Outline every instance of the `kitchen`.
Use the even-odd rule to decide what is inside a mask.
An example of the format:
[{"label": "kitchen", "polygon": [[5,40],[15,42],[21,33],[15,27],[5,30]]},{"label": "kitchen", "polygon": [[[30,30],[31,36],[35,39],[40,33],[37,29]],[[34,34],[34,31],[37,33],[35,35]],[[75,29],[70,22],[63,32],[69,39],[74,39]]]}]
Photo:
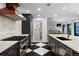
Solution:
[{"label": "kitchen", "polygon": [[78,41],[79,37],[78,38],[79,34],[79,10],[78,12],[79,8],[78,7],[79,3],[3,3],[1,4],[0,5],[0,55],[3,56],[79,56],[79,49],[78,45],[79,45]]}]

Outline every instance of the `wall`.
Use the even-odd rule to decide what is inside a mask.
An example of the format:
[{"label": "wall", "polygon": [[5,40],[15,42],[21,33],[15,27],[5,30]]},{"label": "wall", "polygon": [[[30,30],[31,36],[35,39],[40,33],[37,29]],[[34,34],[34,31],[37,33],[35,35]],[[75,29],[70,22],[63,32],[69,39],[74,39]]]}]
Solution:
[{"label": "wall", "polygon": [[15,32],[17,34],[22,34],[22,21],[16,21],[15,28],[16,29]]},{"label": "wall", "polygon": [[[74,22],[79,22],[79,20],[75,18],[76,19],[73,18],[71,19],[69,19],[69,20],[65,22],[66,21],[60,22],[65,25],[66,25],[65,29],[65,33],[67,33],[67,24],[71,24],[71,35],[74,35]],[[47,22],[47,28],[49,32],[50,29],[55,30],[60,30],[62,33],[62,27],[58,28],[56,28],[56,24],[59,22],[56,22],[52,19],[48,19]]]},{"label": "wall", "polygon": [[75,20],[77,19],[69,21],[68,21],[64,24],[66,25],[65,32],[66,34],[67,30],[67,24],[71,24],[71,35],[74,35],[74,24],[75,22],[79,22],[79,20]]},{"label": "wall", "polygon": [[47,39],[47,19],[45,17],[42,22],[42,42],[48,42]]},{"label": "wall", "polygon": [[[49,33],[53,33],[53,31],[57,31],[55,30],[62,32],[62,23],[61,22],[57,22],[52,19],[48,19],[47,22],[47,29]],[[61,23],[61,27],[56,27],[56,24],[58,24]],[[50,30],[51,28],[51,32]]]},{"label": "wall", "polygon": [[11,19],[7,17],[3,16],[0,15],[0,33],[5,33],[3,34],[8,33],[14,33],[15,32],[15,28],[14,30],[16,22]]},{"label": "wall", "polygon": [[8,17],[0,15],[0,34],[3,34],[1,35],[6,34],[16,34],[19,33],[17,34],[21,33],[21,21],[15,21],[12,19]]},{"label": "wall", "polygon": [[71,21],[72,27],[71,25],[72,31],[71,30],[72,34],[73,36],[74,34],[74,24],[75,22],[79,22],[79,20],[73,20],[75,21]]},{"label": "wall", "polygon": [[6,4],[4,3],[0,3],[0,9],[5,8],[6,8]]}]

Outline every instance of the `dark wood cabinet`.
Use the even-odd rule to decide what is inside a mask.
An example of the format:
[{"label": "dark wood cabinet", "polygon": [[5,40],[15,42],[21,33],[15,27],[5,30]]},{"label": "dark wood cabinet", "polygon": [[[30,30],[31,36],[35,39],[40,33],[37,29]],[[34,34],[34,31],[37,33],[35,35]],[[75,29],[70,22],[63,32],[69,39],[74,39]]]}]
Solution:
[{"label": "dark wood cabinet", "polygon": [[0,56],[20,56],[20,52],[19,48],[20,46],[19,47],[19,42],[15,44],[7,49],[1,53],[0,52]]},{"label": "dark wood cabinet", "polygon": [[54,38],[50,36],[48,36],[49,40],[48,38],[50,48],[52,52],[56,54],[58,56],[79,56],[79,53],[76,52],[67,46],[60,42]]},{"label": "dark wood cabinet", "polygon": [[49,42],[49,45],[52,52],[55,53],[55,52],[56,48],[55,50],[56,45],[55,44],[55,40],[51,37],[49,35],[49,40],[48,38]]},{"label": "dark wood cabinet", "polygon": [[59,42],[58,43],[58,51],[59,55],[66,56],[73,56],[73,52],[72,49],[69,48],[63,44]]},{"label": "dark wood cabinet", "polygon": [[74,57],[75,56],[79,56],[79,53],[78,53],[74,51],[73,52]]},{"label": "dark wood cabinet", "polygon": [[25,51],[29,46],[30,42],[29,44],[29,36],[15,36],[2,40],[5,41],[19,41],[19,44],[20,48],[19,46],[20,53],[19,51],[20,55],[20,56],[24,56],[25,55]]}]

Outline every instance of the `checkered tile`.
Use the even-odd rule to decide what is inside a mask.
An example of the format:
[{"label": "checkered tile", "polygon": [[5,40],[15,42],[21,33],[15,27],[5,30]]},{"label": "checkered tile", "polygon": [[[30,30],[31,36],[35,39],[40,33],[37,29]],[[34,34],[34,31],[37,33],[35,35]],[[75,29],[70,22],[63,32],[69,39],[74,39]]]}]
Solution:
[{"label": "checkered tile", "polygon": [[28,48],[28,49],[25,50],[26,53],[28,53],[32,51],[32,50]]},{"label": "checkered tile", "polygon": [[41,47],[42,48],[40,48],[33,50],[35,52],[40,55],[44,55],[46,53],[50,51],[46,49]]},{"label": "checkered tile", "polygon": [[49,47],[48,44],[43,42],[44,43],[36,43],[38,42],[34,43],[36,42],[32,43],[30,47],[26,50],[26,56],[54,56],[56,55],[51,52]]},{"label": "checkered tile", "polygon": [[47,45],[43,43],[38,43],[34,45],[41,47]]}]

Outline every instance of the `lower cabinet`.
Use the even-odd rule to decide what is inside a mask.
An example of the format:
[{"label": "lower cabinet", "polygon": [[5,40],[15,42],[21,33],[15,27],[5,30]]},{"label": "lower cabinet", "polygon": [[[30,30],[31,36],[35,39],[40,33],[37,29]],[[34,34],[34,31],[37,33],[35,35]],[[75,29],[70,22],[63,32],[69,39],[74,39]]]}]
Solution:
[{"label": "lower cabinet", "polygon": [[[19,52],[20,56],[25,56],[26,52],[26,50],[29,46],[30,45],[29,40],[29,36],[15,36],[2,40],[5,41],[19,41],[19,49],[20,51]],[[11,52],[16,49],[14,47],[14,50],[13,48]],[[11,54],[17,53],[15,52]],[[6,55],[6,54],[5,53],[5,55]],[[16,54],[16,56],[17,56],[17,55]]]},{"label": "lower cabinet", "polygon": [[25,56],[27,48],[29,47],[29,37],[25,37],[21,42],[20,40],[20,54],[21,56]]},{"label": "lower cabinet", "polygon": [[56,55],[60,55],[58,53],[58,50],[56,40],[53,40],[55,39],[49,36],[49,40],[48,38],[50,48],[52,52],[56,54]]},{"label": "lower cabinet", "polygon": [[79,56],[79,53],[78,53],[74,51],[73,52],[74,57],[75,56]]},{"label": "lower cabinet", "polygon": [[66,56],[72,56],[73,55],[73,51],[72,50],[61,43],[59,43],[58,46],[58,51],[59,55]]},{"label": "lower cabinet", "polygon": [[1,53],[0,52],[0,56],[20,56],[20,52],[19,47],[20,49],[19,44],[19,42],[15,44]]},{"label": "lower cabinet", "polygon": [[50,36],[48,36],[49,45],[52,52],[54,53],[58,56],[79,56],[79,53],[76,52],[71,49],[62,43],[58,41],[54,38]]}]

